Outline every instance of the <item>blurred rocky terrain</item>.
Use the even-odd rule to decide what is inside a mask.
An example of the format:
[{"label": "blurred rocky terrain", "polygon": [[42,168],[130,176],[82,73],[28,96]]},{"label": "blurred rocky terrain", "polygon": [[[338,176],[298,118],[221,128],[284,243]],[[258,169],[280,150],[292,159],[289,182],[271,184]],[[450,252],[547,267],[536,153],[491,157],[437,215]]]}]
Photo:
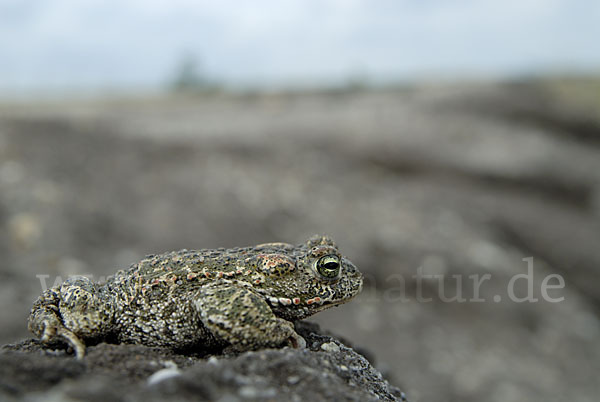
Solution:
[{"label": "blurred rocky terrain", "polygon": [[[28,337],[26,319],[30,306],[43,288],[74,274],[88,274],[99,280],[148,254],[175,249],[241,246],[270,241],[302,242],[313,233],[329,233],[367,278],[363,294],[351,303],[316,315],[313,320],[372,353],[375,366],[412,401],[596,401],[600,392],[597,378],[600,366],[600,81],[561,79],[492,84],[418,86],[374,91],[331,91],[298,93],[182,95],[147,98],[14,103],[0,104],[0,342],[4,344]],[[534,262],[531,284],[524,279],[515,282],[515,295],[525,297],[530,285],[537,302],[513,302],[507,287],[514,275],[528,273],[528,261]],[[565,287],[548,291],[556,302],[547,301],[541,291],[546,276],[554,274],[564,277]],[[473,283],[488,274],[476,295]],[[419,280],[419,273],[439,276]]]}]

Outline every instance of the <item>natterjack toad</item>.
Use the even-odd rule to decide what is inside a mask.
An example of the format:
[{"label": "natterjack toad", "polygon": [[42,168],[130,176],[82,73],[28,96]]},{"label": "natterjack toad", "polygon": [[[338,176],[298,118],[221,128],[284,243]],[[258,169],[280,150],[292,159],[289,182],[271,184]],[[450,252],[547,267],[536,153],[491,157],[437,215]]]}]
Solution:
[{"label": "natterjack toad", "polygon": [[324,309],[347,302],[360,292],[362,285],[362,275],[351,262],[342,256],[334,242],[327,236],[313,236],[306,243],[296,246],[283,243],[271,243],[242,248],[189,251],[185,250],[149,256],[127,270],[119,271],[104,284],[97,284],[84,277],[71,278],[58,287],[47,290],[34,304],[29,319],[29,330],[46,344],[62,341],[69,344],[80,359],[84,354],[86,343],[95,343],[104,340],[177,348],[228,346],[237,351],[286,345],[299,347],[305,342],[295,331],[291,321],[302,319]]}]

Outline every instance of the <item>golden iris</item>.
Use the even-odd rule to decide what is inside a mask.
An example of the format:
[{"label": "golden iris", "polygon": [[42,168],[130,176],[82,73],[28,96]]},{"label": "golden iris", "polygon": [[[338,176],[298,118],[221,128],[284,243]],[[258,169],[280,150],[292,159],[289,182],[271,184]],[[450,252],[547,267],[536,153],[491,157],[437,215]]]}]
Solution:
[{"label": "golden iris", "polygon": [[340,260],[338,256],[333,255],[329,255],[320,258],[317,262],[316,265],[317,272],[324,277],[328,279],[334,279],[339,276],[340,268]]}]

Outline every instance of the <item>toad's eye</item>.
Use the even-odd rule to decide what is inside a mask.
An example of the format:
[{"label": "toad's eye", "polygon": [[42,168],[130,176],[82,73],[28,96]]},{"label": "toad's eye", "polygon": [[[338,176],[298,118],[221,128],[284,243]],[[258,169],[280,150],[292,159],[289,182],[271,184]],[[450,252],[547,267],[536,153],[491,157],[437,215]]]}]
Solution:
[{"label": "toad's eye", "polygon": [[329,255],[320,258],[316,263],[317,272],[325,278],[329,279],[333,279],[337,278],[340,272],[340,260],[338,256],[333,255]]}]

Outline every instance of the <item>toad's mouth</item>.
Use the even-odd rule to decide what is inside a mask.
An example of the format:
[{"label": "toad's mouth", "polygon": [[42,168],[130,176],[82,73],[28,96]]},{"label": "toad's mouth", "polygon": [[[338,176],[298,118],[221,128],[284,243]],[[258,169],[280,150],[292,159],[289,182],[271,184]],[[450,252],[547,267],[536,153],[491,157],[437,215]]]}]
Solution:
[{"label": "toad's mouth", "polygon": [[317,312],[332,307],[347,303],[353,299],[359,292],[356,293],[344,298],[336,299],[330,299],[331,295],[323,296],[317,296],[303,300],[299,297],[294,297],[290,298],[286,297],[278,297],[263,295],[265,301],[273,307],[295,307],[293,306],[308,308],[312,311]]},{"label": "toad's mouth", "polygon": [[346,303],[352,300],[356,295],[343,299],[333,300],[324,300],[319,303],[316,303],[311,306],[315,312],[319,312],[321,311],[332,307],[336,307]]}]

